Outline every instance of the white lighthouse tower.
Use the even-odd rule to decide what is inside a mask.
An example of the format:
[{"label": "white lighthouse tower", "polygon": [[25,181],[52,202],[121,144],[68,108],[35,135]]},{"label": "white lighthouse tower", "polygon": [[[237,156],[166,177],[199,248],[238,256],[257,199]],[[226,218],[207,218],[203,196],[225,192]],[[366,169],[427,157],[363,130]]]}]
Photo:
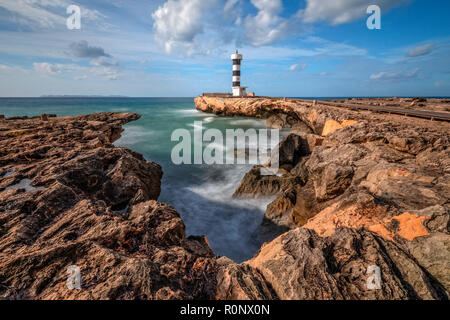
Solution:
[{"label": "white lighthouse tower", "polygon": [[231,57],[233,64],[233,71],[232,88],[233,96],[242,97],[247,95],[246,91],[247,87],[242,87],[241,84],[241,62],[243,59],[243,55],[238,53],[237,49],[235,54],[231,55]]}]

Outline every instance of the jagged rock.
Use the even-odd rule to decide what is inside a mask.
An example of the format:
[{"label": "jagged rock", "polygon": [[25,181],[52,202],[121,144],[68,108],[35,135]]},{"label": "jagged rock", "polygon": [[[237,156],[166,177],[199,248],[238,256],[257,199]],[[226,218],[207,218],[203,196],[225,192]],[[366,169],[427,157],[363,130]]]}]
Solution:
[{"label": "jagged rock", "polygon": [[[443,204],[447,202],[449,196],[440,192],[441,188],[435,184],[436,177],[428,175],[422,174],[421,170],[412,164],[400,166],[396,164],[380,163],[372,168],[369,172],[366,179],[361,182],[361,186],[365,188],[372,194],[383,201],[397,206],[406,210],[422,209],[426,207],[438,204]],[[444,184],[442,187],[446,187]]]},{"label": "jagged rock", "polygon": [[265,219],[279,226],[291,226],[295,225],[292,214],[297,202],[297,193],[299,192],[296,187],[292,187],[285,191],[280,195],[272,202],[268,205],[266,210],[264,219]]},{"label": "jagged rock", "polygon": [[[272,166],[277,165],[277,163],[280,168],[287,165],[291,167],[291,169],[296,166],[299,161],[304,157],[311,153],[309,145],[307,140],[298,135],[290,134],[280,142],[278,146],[273,150],[271,162]],[[274,154],[278,154],[278,164],[274,159]]]},{"label": "jagged rock", "polygon": [[404,245],[419,263],[423,267],[436,279],[436,282],[443,286],[450,293],[450,276],[448,271],[450,267],[450,231],[450,208],[437,205],[420,210],[415,210],[398,217],[395,217],[398,222],[391,229],[394,239]]},{"label": "jagged rock", "polygon": [[310,151],[312,152],[315,147],[320,146],[323,144],[324,138],[320,136],[313,134],[308,134],[307,133],[306,138],[308,145]]},{"label": "jagged rock", "polygon": [[[200,299],[212,299],[215,294],[215,268],[212,251],[201,242],[185,238],[184,225],[176,211],[166,205],[159,204],[154,201],[144,202],[132,207],[128,213],[120,215],[99,203],[88,200],[83,200],[53,219],[44,222],[36,216],[32,237],[5,252],[0,253],[0,294],[10,299]],[[80,270],[82,290],[71,290],[66,286],[67,268],[72,265],[77,266]]]},{"label": "jagged rock", "polygon": [[[401,247],[370,232],[362,229],[358,230],[345,228],[338,229],[333,235],[327,238],[321,238],[313,231],[301,228],[297,228],[264,245],[256,256],[247,263],[259,271],[271,285],[280,299],[296,300],[313,299],[352,299],[356,300],[375,299],[379,300],[388,299],[448,299],[448,293],[405,251]],[[381,286],[379,290],[372,290],[367,286],[368,272],[370,266],[378,266],[381,271]]]},{"label": "jagged rock", "polygon": [[339,166],[335,164],[330,164],[328,167],[327,165],[321,174],[315,181],[316,198],[320,201],[331,199],[345,192],[350,185],[351,184],[354,172],[352,167],[348,166]]},{"label": "jagged rock", "polygon": [[338,122],[334,120],[327,120],[325,124],[322,132],[322,136],[327,136],[332,133],[344,127]]},{"label": "jagged rock", "polygon": [[379,203],[371,195],[364,193],[352,193],[354,194],[339,198],[339,200],[332,204],[327,206],[304,224],[304,227],[313,230],[319,235],[325,237],[332,235],[337,228],[344,227],[358,229],[363,227],[368,228],[377,224],[382,223],[383,219],[391,216],[392,210],[389,206]]},{"label": "jagged rock", "polygon": [[[431,121],[333,107],[311,102],[270,98],[244,99],[224,99],[219,103],[213,98],[196,98],[197,109],[221,114],[246,116],[275,119],[280,119],[279,115],[293,115],[290,119],[296,119],[310,129],[313,134],[298,133],[307,142],[311,153],[296,161],[298,149],[292,141],[279,145],[288,154],[282,154],[282,161],[287,163],[285,169],[289,169],[293,162],[297,162],[286,176],[299,178],[284,189],[264,187],[266,194],[272,192],[278,196],[267,208],[262,226],[280,231],[301,226],[314,230],[321,236],[334,238],[342,226],[372,235],[375,242],[383,244],[376,255],[386,256],[383,247],[388,246],[393,264],[386,271],[392,279],[402,274],[409,274],[412,278],[392,285],[394,289],[368,296],[363,294],[362,298],[445,298],[443,292],[449,288],[448,268],[449,264],[449,219],[448,208],[450,189],[450,134],[448,122]],[[353,293],[353,283],[343,281],[342,286],[325,279],[335,278],[334,267],[323,269],[322,274],[316,273],[298,276],[303,280],[300,284],[292,274],[305,270],[293,265],[316,259],[290,253],[280,254],[283,250],[278,238],[265,246],[258,256],[251,260],[251,265],[258,268],[280,298],[357,298]],[[413,100],[393,98],[389,99],[352,99],[351,103],[386,105],[407,107]],[[240,188],[251,194],[253,189],[260,193],[262,183],[252,172],[244,178]],[[421,105],[412,106],[432,110],[442,110],[442,100],[428,99]],[[302,285],[315,277],[323,282],[307,292],[302,290]],[[305,248],[311,236],[300,241],[290,236],[288,242],[296,244],[291,248]],[[373,240],[358,242],[363,254],[373,247]],[[323,296],[321,286],[329,283],[329,289]],[[414,277],[415,271],[426,275],[419,280]],[[359,228],[370,229],[378,235],[359,230]],[[315,244],[303,251],[314,251]],[[284,117],[278,126],[286,126]],[[338,279],[354,279],[347,275]],[[267,266],[261,268],[263,260],[267,262]],[[420,286],[416,287],[422,279],[426,279]],[[335,249],[333,244],[326,252]],[[308,265],[307,271],[315,269]]]},{"label": "jagged rock", "polygon": [[266,221],[279,226],[293,228],[297,226],[302,226],[308,222],[313,217],[320,212],[324,205],[316,200],[315,195],[315,191],[311,182],[303,186],[298,185],[288,189],[282,193],[272,202],[268,205],[265,214],[263,223]]},{"label": "jagged rock", "polygon": [[347,144],[339,147],[319,147],[315,148],[311,156],[305,164],[307,170],[311,179],[313,179],[317,200],[322,201],[332,199],[344,193],[351,184],[354,174],[354,165],[367,154],[367,148],[353,144]]},{"label": "jagged rock", "polygon": [[284,176],[272,175],[261,175],[261,166],[255,166],[245,175],[240,184],[236,190],[234,194],[235,197],[245,197],[249,198],[268,197],[275,195],[285,190],[294,185],[301,184],[301,179],[295,176],[292,176],[288,174]]},{"label": "jagged rock", "polygon": [[287,115],[285,114],[274,114],[267,119],[266,122],[267,127],[277,128],[280,129],[286,127],[287,123],[286,122]]},{"label": "jagged rock", "polygon": [[[185,237],[185,226],[176,210],[169,206],[155,202],[159,195],[162,172],[160,165],[147,161],[139,154],[123,148],[114,147],[111,143],[119,137],[124,123],[140,118],[135,114],[108,114],[55,118],[50,122],[42,122],[39,118],[7,120],[0,125],[0,149],[4,152],[0,159],[0,295],[3,299],[212,299],[216,298],[217,265],[212,251],[204,237]],[[81,289],[70,290],[66,284],[69,266],[78,266],[81,277]]]},{"label": "jagged rock", "polygon": [[217,299],[222,300],[277,300],[278,298],[271,286],[258,271],[245,264],[237,264],[231,260],[225,257],[222,257],[217,260],[219,267],[217,278]]},{"label": "jagged rock", "polygon": [[269,127],[281,129],[284,128],[290,128],[294,131],[305,133],[310,133],[313,131],[293,113],[289,114],[281,113],[276,113],[269,116],[266,121],[266,125]]}]

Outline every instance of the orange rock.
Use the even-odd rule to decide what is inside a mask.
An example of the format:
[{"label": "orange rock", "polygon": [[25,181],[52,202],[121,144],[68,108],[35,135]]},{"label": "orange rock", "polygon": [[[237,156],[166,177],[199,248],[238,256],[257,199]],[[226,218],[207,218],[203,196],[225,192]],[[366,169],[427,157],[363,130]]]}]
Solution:
[{"label": "orange rock", "polygon": [[410,241],[412,241],[418,237],[430,235],[430,233],[424,228],[423,224],[425,220],[430,219],[430,217],[423,216],[419,216],[406,212],[401,215],[393,218],[399,222],[399,231],[396,233],[400,236]]},{"label": "orange rock", "polygon": [[[406,212],[401,215],[395,217],[391,219],[385,219],[382,224],[373,225],[369,227],[369,230],[374,232],[389,240],[393,240],[394,235],[398,235],[407,240],[412,241],[418,237],[430,235],[428,231],[425,228],[423,224],[425,220],[430,219],[430,217],[424,216],[419,216]],[[388,230],[385,226],[391,223],[393,219],[398,222],[398,230],[394,233]]]},{"label": "orange rock", "polygon": [[393,241],[393,236],[394,236],[392,232],[388,231],[386,227],[382,224],[375,224],[377,225],[373,225],[368,228],[369,230],[378,234],[384,238],[389,240]]},{"label": "orange rock", "polygon": [[343,120],[341,123],[342,127],[346,127],[354,125],[358,123],[356,120]]},{"label": "orange rock", "polygon": [[388,175],[392,177],[402,176],[406,176],[405,177],[410,175],[410,173],[402,169],[398,168],[394,168],[389,170],[388,171]]},{"label": "orange rock", "polygon": [[324,127],[322,132],[322,136],[326,136],[344,127],[338,122],[334,120],[327,120]]},{"label": "orange rock", "polygon": [[344,120],[340,123],[334,120],[327,120],[325,123],[325,125],[322,132],[322,136],[326,136],[336,131],[345,127],[351,126],[357,124],[358,122],[354,120]]},{"label": "orange rock", "polygon": [[386,210],[384,207],[377,205],[372,201],[367,201],[346,207],[345,209],[339,209],[339,203],[336,203],[326,208],[307,222],[304,226],[305,228],[315,230],[321,237],[331,236],[338,227],[345,227],[357,229],[364,227],[369,228],[374,225],[383,224],[383,219],[386,215]]}]

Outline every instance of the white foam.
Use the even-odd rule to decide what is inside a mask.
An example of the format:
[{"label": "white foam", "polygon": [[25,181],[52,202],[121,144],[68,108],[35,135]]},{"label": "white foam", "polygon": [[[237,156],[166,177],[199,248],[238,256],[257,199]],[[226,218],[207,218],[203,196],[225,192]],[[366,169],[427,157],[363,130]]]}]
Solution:
[{"label": "white foam", "polygon": [[215,117],[207,117],[203,119],[204,122],[209,123],[213,122],[215,119]]},{"label": "white foam", "polygon": [[134,126],[130,125],[125,127],[125,131],[122,133],[121,138],[114,142],[114,145],[118,146],[121,145],[130,145],[139,142],[147,141],[149,137],[155,137],[155,135],[159,134],[155,131],[151,130],[138,126]]},{"label": "white foam", "polygon": [[198,116],[203,117],[208,116],[208,115],[195,109],[177,109],[179,110],[174,110],[170,112],[175,113],[179,116]]},{"label": "white foam", "polygon": [[188,187],[187,189],[198,195],[211,200],[225,204],[252,210],[257,210],[262,213],[264,213],[268,204],[275,199],[272,196],[265,199],[236,199],[232,197],[236,189],[246,172],[250,170],[251,166],[238,166],[236,165],[229,169],[225,170],[226,179],[218,181],[209,181],[202,184]]},{"label": "white foam", "polygon": [[131,110],[128,108],[114,108],[110,111],[117,112],[128,112]]}]

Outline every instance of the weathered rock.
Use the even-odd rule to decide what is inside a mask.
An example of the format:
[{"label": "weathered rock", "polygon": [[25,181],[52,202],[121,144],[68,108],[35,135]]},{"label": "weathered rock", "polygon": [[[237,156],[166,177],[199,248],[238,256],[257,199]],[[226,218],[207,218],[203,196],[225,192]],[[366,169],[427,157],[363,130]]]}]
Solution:
[{"label": "weathered rock", "polygon": [[[296,127],[291,123],[287,124],[287,115],[311,129],[313,134],[298,133],[307,143],[311,155],[297,156],[298,149],[292,137],[280,144],[281,162],[288,171],[296,163],[286,176],[299,178],[284,188],[278,188],[279,182],[259,179],[252,171],[244,179],[239,188],[249,194],[253,192],[278,195],[267,208],[262,226],[271,226],[278,230],[300,226],[314,230],[320,235],[330,239],[340,232],[339,228],[344,227],[356,230],[363,228],[372,230],[374,239],[383,245],[375,250],[377,255],[386,256],[384,246],[392,251],[390,266],[387,271],[392,279],[406,273],[411,280],[399,280],[401,284],[391,284],[393,289],[362,297],[391,298],[445,298],[443,292],[449,288],[448,268],[449,264],[449,218],[448,208],[450,189],[450,130],[447,122],[425,120],[339,108],[314,102],[269,98],[245,99],[224,99],[218,102],[213,98],[195,100],[197,109],[227,115],[236,115],[269,118],[269,122],[277,122],[279,127]],[[323,281],[309,292],[303,292],[301,284],[289,276],[297,271],[304,272],[302,268],[284,269],[311,259],[301,255],[286,254],[286,260],[277,264],[278,258],[284,257],[278,239],[266,245],[272,250],[262,249],[258,257],[252,259],[267,281],[271,283],[280,299],[296,297],[326,298],[353,297],[354,284],[345,283],[337,286],[331,279],[324,282],[330,286],[327,294],[320,296],[322,283],[335,276],[332,268],[325,269],[320,276],[308,274],[303,276],[304,282],[316,276]],[[393,98],[389,99],[353,99],[352,103],[387,105],[407,107],[413,100]],[[429,99],[420,106],[414,101],[414,107],[438,111],[443,101]],[[362,241],[359,249],[364,254],[373,247],[372,241]],[[297,247],[304,248],[301,244],[312,240],[307,239],[297,242],[294,238],[289,238]],[[420,281],[413,276],[419,268],[425,275]],[[323,251],[319,251],[313,254],[312,262]],[[287,281],[277,284],[284,273]],[[267,267],[261,268],[263,260],[267,262]],[[411,261],[400,258],[406,254]],[[424,289],[429,283],[433,289]],[[301,291],[298,295],[294,295],[295,290]]]},{"label": "weathered rock", "polygon": [[313,217],[320,212],[324,205],[316,200],[315,195],[315,191],[311,182],[303,186],[298,185],[288,189],[282,193],[272,202],[268,205],[265,214],[263,224],[268,221],[278,226],[293,228],[297,226],[302,226],[308,222]]},{"label": "weathered rock", "polygon": [[[200,299],[212,299],[215,294],[215,268],[212,251],[201,242],[185,239],[184,224],[175,210],[165,205],[159,204],[154,201],[144,202],[132,207],[128,213],[120,215],[101,205],[90,200],[82,200],[70,209],[66,210],[53,220],[41,225],[37,216],[32,238],[25,239],[19,244],[15,244],[16,250],[10,249],[0,254],[0,294],[9,299]],[[65,283],[68,277],[67,268],[72,265],[77,266],[80,270],[82,285],[82,290],[69,290]]]},{"label": "weathered rock", "polygon": [[331,199],[345,192],[350,185],[351,184],[354,172],[352,167],[348,166],[339,166],[335,164],[331,164],[325,168],[319,177],[315,181],[316,198],[320,201]]},{"label": "weathered rock", "polygon": [[286,122],[287,115],[285,114],[274,114],[267,119],[266,122],[267,127],[277,128],[280,129],[286,127],[287,123]]},{"label": "weathered rock", "polygon": [[292,187],[285,191],[281,194],[272,202],[268,205],[265,214],[265,219],[280,226],[294,226],[295,224],[292,213],[297,202],[297,193],[299,192],[296,187]]},{"label": "weathered rock", "polygon": [[[313,231],[301,228],[297,228],[264,245],[256,256],[247,263],[259,271],[271,285],[280,299],[352,299],[356,300],[375,299],[379,300],[388,299],[446,299],[448,294],[410,255],[397,245],[363,229],[358,230],[345,228],[338,229],[333,235],[327,238],[321,238]],[[367,274],[370,266],[377,266],[381,271],[381,286],[379,290],[371,290],[367,285],[367,281],[371,273]]]},{"label": "weathered rock", "polygon": [[234,194],[235,197],[245,197],[250,198],[269,197],[277,194],[291,187],[302,183],[301,179],[296,176],[293,176],[288,174],[284,176],[272,175],[261,175],[261,166],[255,166],[245,175]]},{"label": "weathered rock", "polygon": [[[433,205],[447,203],[449,195],[440,193],[441,188],[435,184],[436,176],[425,174],[421,169],[414,166],[413,164],[400,166],[396,164],[380,163],[372,168],[369,172],[366,179],[361,182],[361,186],[365,188],[372,194],[383,201],[397,206],[406,210],[422,209]],[[442,187],[446,187],[444,184]]]},{"label": "weathered rock", "polygon": [[[167,205],[155,202],[160,192],[161,169],[159,165],[147,161],[139,154],[123,148],[114,147],[111,143],[119,137],[124,123],[140,118],[135,114],[107,114],[58,118],[43,123],[39,118],[10,120],[0,125],[0,149],[3,153],[0,160],[0,296],[6,299],[214,299],[216,295],[217,267],[213,253],[204,237],[185,237],[185,226],[176,210]],[[81,277],[81,289],[71,290],[66,285],[69,266],[79,267]]]},{"label": "weathered rock", "polygon": [[237,264],[225,257],[222,257],[217,260],[219,267],[217,278],[217,299],[222,300],[277,300],[278,298],[271,286],[257,270],[252,268],[246,264]]},{"label": "weathered rock", "polygon": [[378,203],[373,197],[365,193],[355,193],[345,197],[338,198],[340,199],[332,204],[327,206],[308,221],[303,227],[314,230],[319,235],[323,237],[331,236],[337,228],[344,227],[357,229],[362,228],[369,228],[374,225],[380,224],[386,217],[390,217],[393,210],[389,206]]},{"label": "weathered rock", "polygon": [[338,122],[334,120],[327,120],[325,124],[322,132],[322,136],[327,136],[332,133],[338,130],[343,128],[343,126]]},{"label": "weathered rock", "polygon": [[361,146],[349,144],[338,147],[319,147],[315,148],[311,156],[305,164],[306,169],[309,173],[309,177],[313,179],[317,200],[322,201],[332,199],[344,193],[351,184],[354,174],[354,165],[367,154],[367,149]]},{"label": "weathered rock", "polygon": [[[273,150],[272,154],[272,158],[271,162],[272,166],[277,165],[281,168],[286,165],[290,166],[291,168],[295,167],[300,160],[311,153],[309,145],[307,140],[298,135],[290,134],[280,142],[278,146]],[[278,155],[278,164],[274,159],[274,154]]]}]

